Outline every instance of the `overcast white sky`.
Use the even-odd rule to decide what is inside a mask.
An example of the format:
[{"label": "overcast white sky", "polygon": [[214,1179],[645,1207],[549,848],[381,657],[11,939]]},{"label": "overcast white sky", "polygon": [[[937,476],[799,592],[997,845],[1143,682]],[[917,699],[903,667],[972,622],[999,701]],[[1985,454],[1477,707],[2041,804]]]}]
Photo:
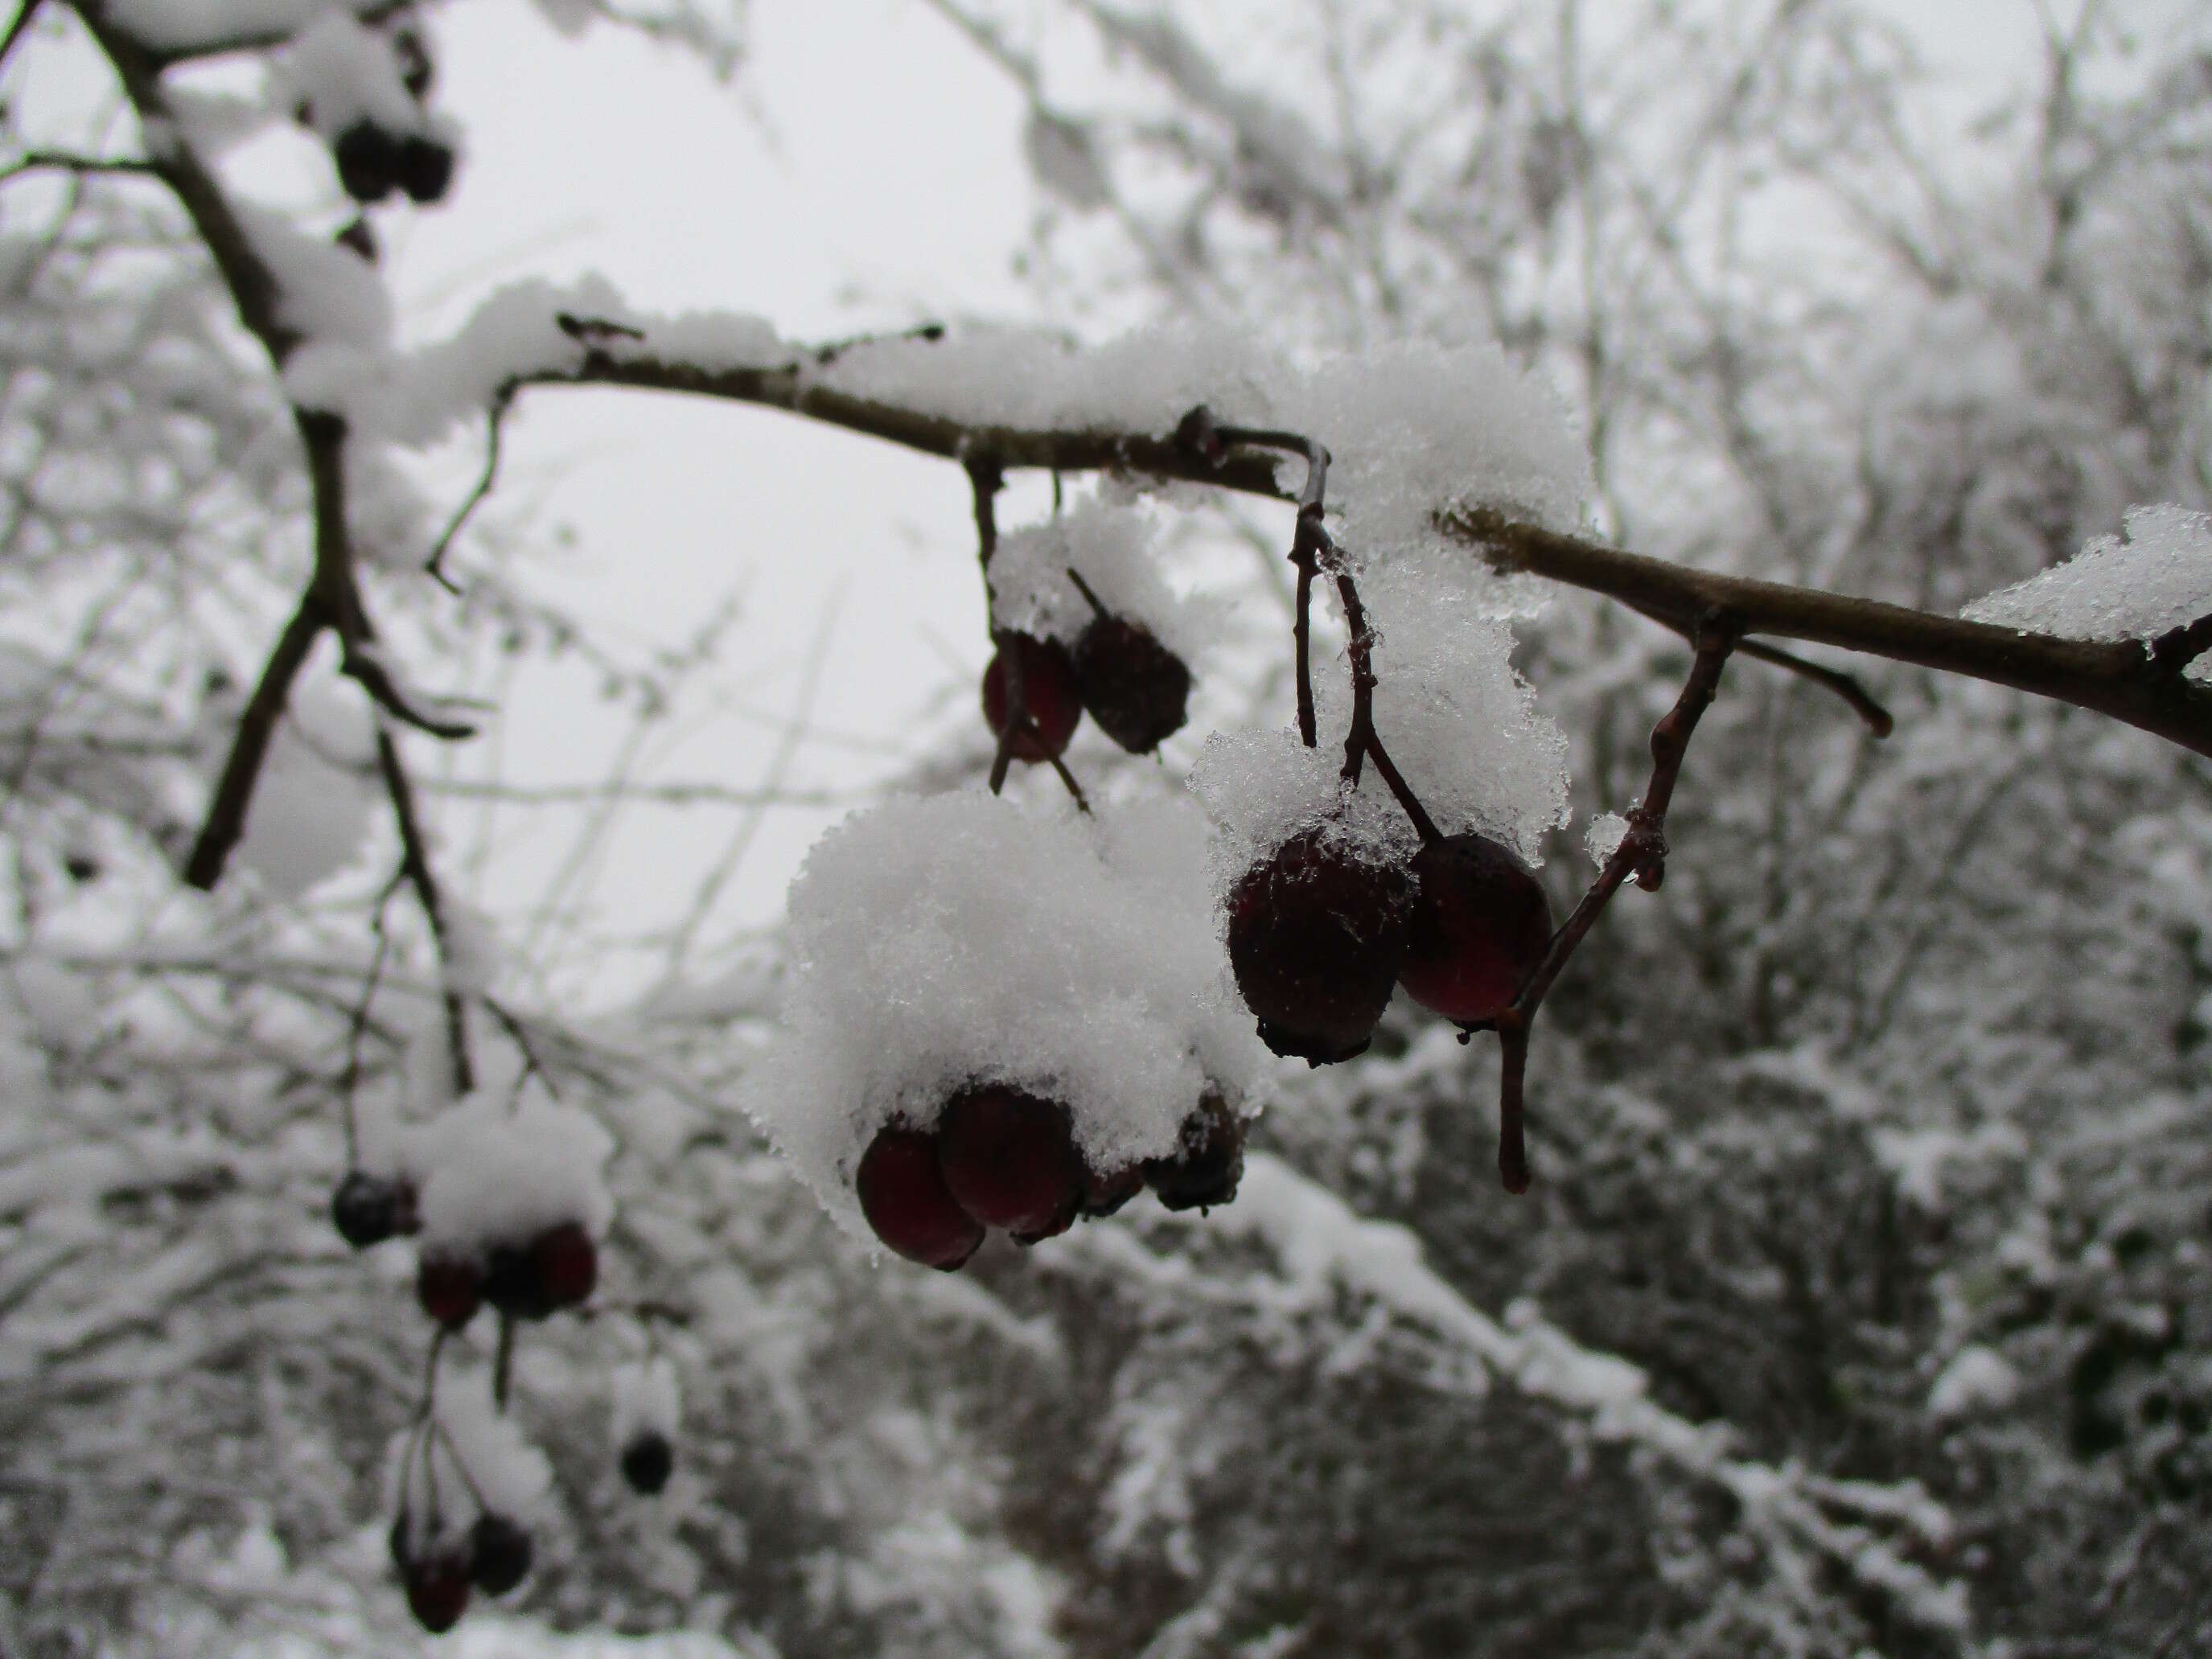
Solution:
[{"label": "overcast white sky", "polygon": [[[467,120],[471,147],[457,199],[398,238],[395,282],[420,328],[442,330],[486,284],[526,270],[604,271],[641,306],[756,309],[793,335],[830,334],[925,313],[1035,309],[1009,272],[1030,207],[1016,153],[1019,100],[921,0],[757,0],[755,53],[746,84],[779,141],[773,155],[732,91],[713,86],[693,62],[605,29],[566,42],[540,25],[525,0],[473,0],[441,11],[441,102]],[[839,605],[815,719],[825,727],[900,738],[913,732],[957,662],[962,701],[987,652],[972,571],[964,481],[957,470],[774,415],[618,394],[542,394],[513,425],[508,478],[540,526],[573,525],[577,544],[562,560],[563,585],[611,624],[672,638],[735,583],[747,597],[739,648],[762,705],[788,706],[808,641],[826,605]],[[2035,46],[2033,0],[1884,0],[1972,99],[2018,68]],[[609,733],[588,700],[563,698],[557,708],[517,708],[505,724],[508,760],[526,774],[577,777]],[[824,814],[771,817],[732,895],[743,915],[765,921]],[[609,862],[610,896],[664,902],[668,855],[692,836],[717,841],[731,821],[720,814],[681,830],[658,817]],[[763,726],[729,727],[684,753],[675,770],[742,783],[757,778],[774,741]],[[882,762],[818,748],[805,762],[805,781],[847,779]],[[510,891],[526,890],[550,843],[517,848]],[[2154,25],[2171,0],[2140,0],[2129,10]]]}]

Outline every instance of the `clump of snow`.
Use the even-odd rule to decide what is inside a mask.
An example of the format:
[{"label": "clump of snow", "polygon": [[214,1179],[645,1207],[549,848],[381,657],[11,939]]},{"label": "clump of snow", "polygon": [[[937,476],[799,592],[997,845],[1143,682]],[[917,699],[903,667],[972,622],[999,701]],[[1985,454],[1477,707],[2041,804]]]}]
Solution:
[{"label": "clump of snow", "polygon": [[1023,154],[1037,184],[1050,196],[1079,211],[1089,211],[1108,205],[1112,199],[1110,185],[1102,161],[1086,127],[1035,106],[1022,131]]},{"label": "clump of snow", "polygon": [[295,687],[267,750],[247,810],[243,836],[234,855],[239,866],[253,872],[270,893],[292,901],[353,862],[367,837],[372,810],[373,721],[365,700],[354,689],[327,681],[305,679]]},{"label": "clump of snow", "polygon": [[1290,839],[1309,831],[1372,865],[1403,865],[1418,851],[1419,840],[1408,819],[1370,766],[1364,769],[1358,788],[1347,787],[1340,776],[1344,755],[1341,739],[1309,750],[1292,729],[1216,732],[1208,738],[1189,781],[1219,831],[1212,859],[1217,882],[1224,891],[1243,872]]},{"label": "clump of snow", "polygon": [[[488,1372],[469,1371],[441,1375],[437,1389],[436,1420],[444,1431],[441,1450],[448,1455],[457,1455],[488,1508],[513,1520],[527,1521],[551,1486],[551,1468],[544,1454],[525,1437],[514,1417],[496,1411]],[[453,1490],[441,1479],[441,1492]]]},{"label": "clump of snow", "polygon": [[649,1431],[673,1442],[679,1432],[682,1413],[680,1389],[675,1365],[665,1354],[654,1354],[641,1362],[625,1364],[615,1369],[611,1385],[613,1439],[617,1446],[627,1444],[637,1434]]},{"label": "clump of snow", "polygon": [[405,86],[389,39],[365,27],[340,8],[325,9],[295,37],[276,70],[271,93],[286,106],[304,111],[311,127],[327,142],[365,119],[395,135],[422,131],[424,116]]},{"label": "clump of snow", "polygon": [[357,556],[394,571],[418,573],[434,536],[429,526],[433,512],[421,492],[394,462],[389,447],[369,441],[356,432],[344,447],[345,508],[350,544]]},{"label": "clump of snow", "polygon": [[536,0],[539,11],[558,33],[571,38],[582,35],[597,12],[592,0]]},{"label": "clump of snow", "polygon": [[[1534,691],[1512,666],[1513,635],[1470,586],[1436,570],[1431,559],[1418,555],[1403,562],[1380,566],[1359,584],[1373,633],[1374,720],[1378,735],[1413,792],[1447,836],[1474,830],[1506,843],[1535,863],[1544,834],[1568,821],[1567,742],[1553,721],[1538,709]],[[1340,738],[1350,725],[1349,666],[1318,678],[1316,703],[1329,714],[1323,734]]]},{"label": "clump of snow", "polygon": [[2079,555],[2029,580],[1975,600],[1961,613],[1969,620],[2068,637],[2108,641],[2145,639],[2212,613],[2212,518],[2171,504],[2131,508],[2126,515],[2124,535],[2092,540]]},{"label": "clump of snow", "polygon": [[1000,798],[968,793],[893,800],[849,818],[816,844],[789,893],[788,927],[793,975],[778,1035],[749,1073],[740,1100],[835,1218],[860,1230],[851,1182],[860,1155],[877,1130],[895,1118],[927,1128],[953,1091],[975,1081],[1007,1083],[1066,1103],[1079,1144],[1094,1164],[1109,1168],[1170,1152],[1181,1125],[1210,1085],[1237,1103],[1246,1099],[1266,1061],[1230,986],[1224,951],[1212,924],[1202,819],[1188,801],[1173,798],[1106,810],[1103,822],[1030,814]]},{"label": "clump of snow", "polygon": [[1626,819],[1620,814],[1607,812],[1594,817],[1587,827],[1585,834],[1585,848],[1593,862],[1601,866],[1609,861],[1625,838],[1630,827]]},{"label": "clump of snow", "polygon": [[[382,353],[393,336],[394,310],[389,291],[374,267],[347,248],[305,234],[277,214],[239,203],[234,209],[255,252],[275,279],[279,320],[309,341],[350,348],[353,353]],[[310,399],[306,407],[331,407]]]},{"label": "clump of snow", "polygon": [[2017,1371],[1999,1353],[1984,1346],[1973,1345],[1962,1349],[1942,1371],[1929,1390],[1927,1409],[1937,1419],[1950,1419],[1984,1411],[2001,1411],[2013,1404],[2022,1385]]},{"label": "clump of snow", "polygon": [[1073,645],[1097,614],[1068,572],[1079,573],[1109,612],[1143,625],[1188,665],[1195,660],[1206,643],[1208,608],[1179,599],[1163,576],[1157,549],[1158,529],[1146,509],[1108,504],[1092,496],[1041,524],[1009,532],[1000,539],[990,565],[994,625]]},{"label": "clump of snow", "polygon": [[597,1237],[612,1218],[613,1201],[601,1175],[613,1144],[595,1120],[575,1109],[532,1098],[508,1107],[477,1094],[413,1133],[404,1158],[418,1187],[422,1249],[429,1254],[465,1254],[529,1237],[556,1224],[578,1221]]}]

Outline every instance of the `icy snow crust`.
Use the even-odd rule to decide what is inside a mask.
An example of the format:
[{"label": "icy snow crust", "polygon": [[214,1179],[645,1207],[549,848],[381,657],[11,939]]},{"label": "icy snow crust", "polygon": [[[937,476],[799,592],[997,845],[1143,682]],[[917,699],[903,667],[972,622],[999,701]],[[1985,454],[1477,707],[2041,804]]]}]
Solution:
[{"label": "icy snow crust", "polygon": [[863,1233],[851,1180],[874,1133],[894,1118],[928,1128],[951,1093],[974,1081],[1007,1083],[1066,1103],[1084,1153],[1100,1168],[1167,1154],[1208,1085],[1243,1103],[1268,1062],[1231,986],[1206,879],[1205,823],[1189,801],[1174,797],[1108,809],[1099,821],[1030,813],[1000,798],[968,793],[892,801],[848,818],[813,848],[789,894],[793,980],[777,1036],[748,1073],[741,1101],[836,1218]]},{"label": "icy snow crust", "polygon": [[2170,504],[2131,508],[2126,515],[2124,537],[2099,538],[2070,560],[1968,605],[1962,614],[1969,620],[2073,638],[2106,641],[2147,639],[2212,612],[2212,520],[2203,514]]}]

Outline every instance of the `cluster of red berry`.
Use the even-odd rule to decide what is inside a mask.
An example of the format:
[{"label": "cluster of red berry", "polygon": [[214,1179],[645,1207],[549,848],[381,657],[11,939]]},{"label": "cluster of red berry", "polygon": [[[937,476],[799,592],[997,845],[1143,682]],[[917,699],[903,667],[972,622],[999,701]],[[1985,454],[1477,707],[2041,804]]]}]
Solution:
[{"label": "cluster of red berry", "polygon": [[1243,874],[1229,901],[1228,947],[1239,991],[1258,1019],[1260,1036],[1277,1053],[1321,1065],[1350,1059],[1364,1051],[1395,988],[1468,1030],[1494,1024],[1542,959],[1553,934],[1548,900],[1534,874],[1509,848],[1473,832],[1425,842],[1407,865],[1377,860],[1326,830],[1310,830],[1285,842]]},{"label": "cluster of red berry", "polygon": [[[1109,738],[1129,753],[1148,754],[1185,724],[1192,677],[1187,665],[1141,623],[1109,612],[1077,574],[1070,572],[1096,614],[1071,649],[1058,641],[1017,632],[1004,633],[981,680],[981,697],[986,722],[1015,759],[1034,763],[1055,760],[1063,753],[1086,711]],[[1009,737],[1006,732],[1013,696],[1008,653],[1017,660],[1025,719]]]},{"label": "cluster of red berry", "polygon": [[1115,1168],[1094,1168],[1075,1144],[1068,1106],[1007,1085],[964,1087],[946,1101],[932,1130],[894,1123],[878,1131],[860,1162],[855,1185],[863,1213],[882,1243],[902,1256],[947,1272],[963,1267],[994,1226],[1025,1246],[1066,1231],[1075,1221],[1112,1215],[1147,1185],[1171,1211],[1224,1204],[1233,1199],[1243,1166],[1243,1125],[1220,1095],[1208,1093],[1185,1122],[1174,1155]]},{"label": "cluster of red berry", "polygon": [[409,1513],[404,1509],[387,1537],[392,1559],[400,1577],[411,1613],[427,1631],[440,1634],[452,1628],[464,1613],[474,1590],[501,1596],[518,1587],[528,1574],[535,1550],[530,1532],[512,1520],[489,1510],[482,1510],[466,1533],[454,1533],[434,1526],[425,1537],[416,1537]]}]

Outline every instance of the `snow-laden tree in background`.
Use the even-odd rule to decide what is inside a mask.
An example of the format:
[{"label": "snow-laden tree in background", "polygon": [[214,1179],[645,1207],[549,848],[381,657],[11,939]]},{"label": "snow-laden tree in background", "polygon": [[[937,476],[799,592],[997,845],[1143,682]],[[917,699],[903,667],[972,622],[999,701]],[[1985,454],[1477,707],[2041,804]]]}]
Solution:
[{"label": "snow-laden tree in background", "polygon": [[[1178,9],[939,4],[1027,94],[1041,276],[1056,293],[1167,319],[1110,339],[938,326],[817,350],[749,316],[661,317],[600,283],[510,286],[448,341],[403,349],[374,259],[378,218],[432,207],[468,146],[436,99],[434,10],[54,0],[8,40],[11,70],[70,52],[98,67],[133,118],[7,137],[5,745],[12,761],[0,1194],[0,1510],[11,1648],[234,1648],[240,1619],[350,1649],[404,1628],[393,1557],[423,1622],[445,1623],[496,1518],[532,1540],[520,1604],[561,1625],[705,1624],[761,1652],[1945,1654],[2202,1641],[2206,1438],[2207,855],[2203,535],[2209,84],[2186,33],[2130,46],[2090,8],[2013,107],[1942,148],[1920,146],[1904,47],[1849,3],[1487,14],[1376,1],[1273,9],[1217,38]],[[528,920],[479,912],[434,750],[468,741],[514,656],[577,650],[652,722],[712,666],[717,639],[626,662],[532,594],[527,544],[475,522],[510,416],[568,384],[660,388],[764,404],[946,457],[973,479],[999,678],[990,726],[823,842],[794,891],[787,963],[687,979],[589,1020],[534,993]],[[1272,1032],[1237,930],[1317,857],[1400,879],[1448,839],[1477,834],[1534,857],[1567,930],[1468,1025],[1498,1027],[1505,1066],[1401,1000],[1371,1033]],[[887,1264],[827,1223],[869,1210],[864,1148],[938,1134],[978,1087],[1060,1109],[1066,1203],[1115,1208],[1088,1181],[1191,1158],[1191,1127],[1257,1119],[1233,1202],[1200,1214],[1144,1200],[1024,1254],[990,1245],[957,1279]],[[1133,758],[1158,709],[1097,666],[1137,632],[1198,673],[1212,849],[1174,775]],[[288,127],[370,211],[276,215],[224,182],[231,146]],[[1528,1062],[1536,1184],[1507,1200],[1481,1148]],[[1006,471],[1110,474],[1046,521],[996,525]],[[1267,575],[1191,604],[1174,548],[1246,538]],[[706,14],[546,6],[564,30],[605,15],[736,57]],[[1837,644],[1908,665],[1868,687],[1772,640]],[[2163,561],[2157,603],[2120,603],[2098,572],[2124,556]],[[1367,1057],[1311,1076],[1268,1067],[1238,996],[1275,1048]],[[470,436],[486,446],[476,488],[435,465]]]}]

